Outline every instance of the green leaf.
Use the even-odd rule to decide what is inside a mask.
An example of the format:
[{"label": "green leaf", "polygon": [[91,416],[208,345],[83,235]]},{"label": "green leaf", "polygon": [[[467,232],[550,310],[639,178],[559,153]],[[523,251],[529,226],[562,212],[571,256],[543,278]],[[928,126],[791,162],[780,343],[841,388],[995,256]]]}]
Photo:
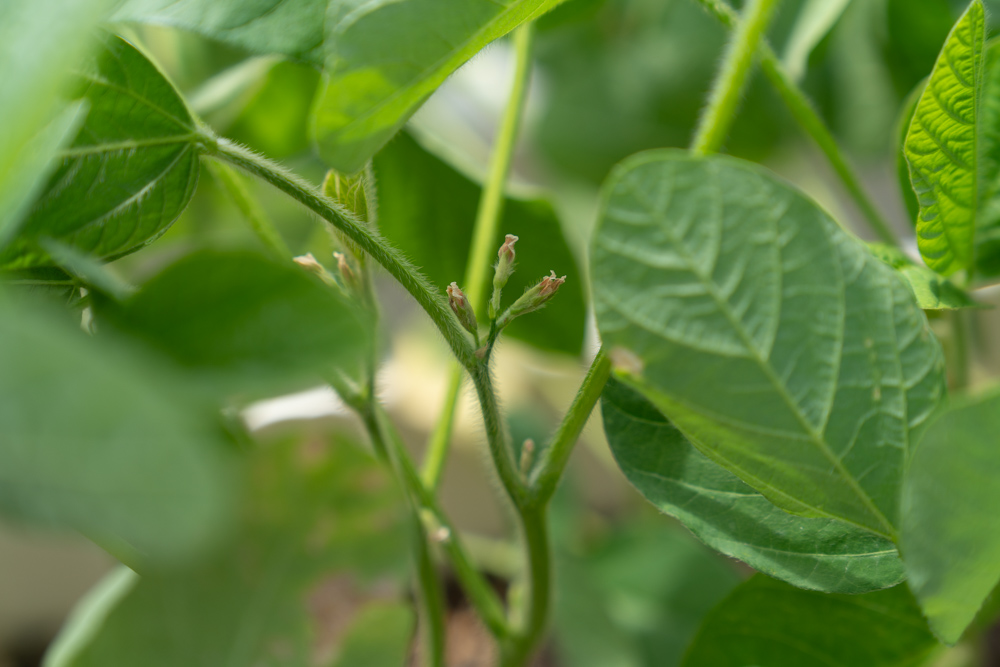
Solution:
[{"label": "green leaf", "polygon": [[323,61],[322,51],[327,0],[258,0],[251,2],[236,0],[127,0],[112,17],[113,21],[125,23],[143,23],[163,25],[189,30],[258,54],[277,54],[307,61],[315,65],[321,65]]},{"label": "green leaf", "polygon": [[905,140],[904,153],[909,165],[911,179],[920,207],[917,223],[918,248],[928,266],[945,276],[973,265],[975,222],[978,198],[977,181],[979,102],[983,66],[984,12],[981,0],[973,0],[968,9],[954,26],[931,73],[928,83],[918,103]]},{"label": "green leaf", "polygon": [[1000,40],[993,39],[987,46],[985,54],[985,73],[981,101],[979,169],[979,195],[976,225],[976,240],[975,257],[977,274],[988,277],[1000,276]]},{"label": "green leaf", "polygon": [[742,667],[753,665],[772,667],[800,667],[804,665],[822,665],[826,667],[913,667],[922,663],[936,644],[906,586],[862,595],[833,595],[806,591],[757,575],[738,587],[709,614],[689,650],[683,663],[684,667]]},{"label": "green leaf", "polygon": [[911,185],[909,167],[904,152],[904,147],[906,136],[916,110],[917,104],[926,87],[927,79],[925,78],[911,90],[903,102],[895,131],[896,142],[894,148],[896,174],[909,223],[916,229],[919,215],[919,203]]},{"label": "green leaf", "polygon": [[605,184],[601,214],[590,252],[596,318],[604,344],[622,369],[632,369],[623,378],[653,402],[705,455],[727,468],[783,509],[808,515],[842,519],[890,538],[896,534],[902,468],[913,440],[944,394],[944,365],[941,349],[905,281],[841,228],[810,199],[756,165],[725,157],[699,158],[668,150],[641,153],[620,165]]},{"label": "green leaf", "polygon": [[[300,667],[331,663],[357,610],[363,614],[346,641],[357,647],[371,630],[372,609],[361,606],[380,599],[386,604],[401,599],[400,579],[407,569],[407,516],[405,506],[390,477],[365,453],[342,438],[268,444],[255,452],[241,516],[245,517],[231,545],[203,561],[186,568],[141,577],[110,609],[98,609],[90,631],[49,658],[46,667],[92,667],[114,665],[141,665],[145,667],[277,665]],[[383,648],[400,656],[409,642],[409,635],[401,632],[401,610],[393,609]]]},{"label": "green leaf", "polygon": [[904,579],[903,567],[893,544],[882,537],[836,520],[798,517],[779,509],[736,477],[697,451],[671,423],[638,393],[612,378],[602,394],[602,414],[605,432],[618,464],[631,483],[658,509],[678,519],[705,543],[727,555],[738,558],[758,570],[802,588],[841,593],[861,593],[896,585]]},{"label": "green leaf", "polygon": [[950,281],[924,266],[916,263],[898,248],[880,243],[869,243],[868,247],[874,255],[898,271],[907,282],[912,290],[920,307],[925,310],[950,310],[966,308],[981,308],[986,306],[975,301],[970,295]]},{"label": "green leaf", "polygon": [[947,643],[956,643],[1000,578],[1000,489],[995,482],[1000,472],[1000,452],[997,448],[997,434],[1000,430],[1000,392],[993,390],[983,395],[958,401],[931,425],[912,458],[903,487],[903,517],[900,543],[911,587],[937,635]]},{"label": "green leaf", "polygon": [[836,23],[851,0],[807,0],[799,11],[795,24],[786,44],[783,61],[788,73],[794,80],[799,81],[805,75],[810,54]]},{"label": "green leaf", "polygon": [[121,547],[146,561],[161,562],[186,557],[210,543],[228,518],[231,466],[212,422],[199,413],[160,365],[134,352],[120,342],[88,339],[77,327],[48,313],[18,305],[0,295],[0,494],[0,512],[19,519],[79,530],[104,545]]},{"label": "green leaf", "polygon": [[352,366],[364,351],[368,336],[355,309],[339,294],[293,263],[279,264],[250,251],[199,251],[176,262],[148,281],[132,298],[119,305],[107,303],[97,309],[99,327],[103,317],[120,331],[129,333],[169,356],[183,367],[201,371],[224,388],[248,391],[277,391],[289,383],[318,382],[336,366]]},{"label": "green leaf", "polygon": [[198,131],[182,99],[156,67],[131,45],[117,37],[111,37],[98,57],[94,70],[79,77],[89,109],[75,140],[62,153],[62,161],[21,227],[20,235],[0,255],[0,266],[15,268],[52,264],[51,260],[40,246],[41,239],[50,238],[102,259],[111,259],[138,250],[163,234],[189,202],[198,178]]},{"label": "green leaf", "polygon": [[554,597],[553,628],[561,663],[575,667],[676,667],[703,617],[740,582],[740,574],[727,562],[715,556],[691,537],[659,517],[648,517],[616,525],[601,540],[577,540],[585,544],[556,542],[556,588]]},{"label": "green leaf", "polygon": [[563,0],[405,0],[397,2],[368,2],[364,0],[337,0],[329,4],[326,27],[326,68],[328,78],[317,97],[314,118],[314,130],[321,157],[338,171],[351,172],[359,170],[403,125],[432,92],[455,70],[483,48],[521,24],[533,20]]},{"label": "green leaf", "polygon": [[[408,135],[404,133],[381,151],[373,161],[379,192],[379,224],[381,232],[423,270],[431,281],[442,289],[452,281],[461,283],[465,273],[476,213],[481,190],[478,184],[427,151]],[[582,347],[586,308],[582,275],[564,237],[554,210],[547,201],[507,198],[504,202],[495,246],[498,250],[506,233],[518,235],[516,269],[504,291],[505,307],[552,270],[567,277],[567,282],[544,309],[516,319],[504,333],[544,349],[578,355]],[[484,302],[479,317],[480,324],[487,322]]]},{"label": "green leaf", "polygon": [[109,0],[87,0],[68,4],[60,0],[11,0],[0,4],[0,108],[0,211],[0,251],[16,230],[24,214],[53,166],[57,149],[75,131],[80,109],[76,104],[67,108],[61,93],[71,66],[83,55],[89,36],[89,29],[97,24],[110,4]]}]

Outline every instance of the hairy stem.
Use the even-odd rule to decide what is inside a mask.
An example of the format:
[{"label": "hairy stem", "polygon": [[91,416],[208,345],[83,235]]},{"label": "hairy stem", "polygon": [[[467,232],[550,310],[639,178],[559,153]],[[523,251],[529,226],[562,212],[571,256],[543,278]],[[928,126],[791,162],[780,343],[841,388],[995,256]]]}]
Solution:
[{"label": "hairy stem", "polygon": [[[862,212],[872,229],[882,241],[898,247],[898,239],[888,223],[863,188],[855,173],[840,150],[832,134],[809,100],[787,73],[771,47],[764,40],[759,49],[761,69],[796,120],[819,147],[851,197]],[[708,12],[727,28],[732,29],[739,25],[740,19],[734,10],[722,0],[697,0]]]},{"label": "hairy stem", "polygon": [[478,362],[467,334],[453,314],[441,292],[433,288],[427,280],[400,252],[341,205],[326,197],[315,188],[279,165],[225,139],[211,136],[205,131],[204,143],[207,152],[267,181],[299,202],[341,231],[384,268],[410,293],[427,313],[442,334],[460,363],[469,370],[477,367]]},{"label": "hairy stem", "polygon": [[532,504],[543,507],[547,505],[555,491],[573,449],[584,427],[606,384],[611,372],[611,362],[602,347],[595,358],[574,400],[545,453],[545,457],[534,469],[529,486]]},{"label": "hairy stem", "polygon": [[246,220],[257,237],[271,252],[275,257],[283,261],[287,261],[292,257],[292,253],[260,205],[247,188],[242,176],[226,164],[215,161],[206,161],[206,165],[210,173],[222,186]]},{"label": "hairy stem", "polygon": [[765,33],[778,0],[748,0],[743,11],[744,19],[738,23],[729,42],[722,64],[709,97],[708,105],[699,122],[692,144],[692,152],[698,155],[705,155],[718,151],[727,135],[747,82],[760,43]]},{"label": "hairy stem", "polygon": [[[528,23],[515,30],[513,35],[516,63],[512,86],[494,145],[488,176],[479,202],[467,264],[466,272],[462,286],[474,311],[481,310],[486,293],[490,268],[496,252],[495,246],[507,179],[530,82],[534,24]],[[429,444],[423,469],[423,478],[431,489],[437,488],[450,443],[455,410],[461,384],[462,368],[453,366],[444,408]]]},{"label": "hairy stem", "polygon": [[526,605],[520,626],[506,641],[501,642],[501,667],[520,667],[526,663],[545,631],[550,601],[551,577],[551,557],[547,524],[547,506],[542,506],[521,508],[520,513],[522,535],[527,552],[527,562],[528,568]]}]

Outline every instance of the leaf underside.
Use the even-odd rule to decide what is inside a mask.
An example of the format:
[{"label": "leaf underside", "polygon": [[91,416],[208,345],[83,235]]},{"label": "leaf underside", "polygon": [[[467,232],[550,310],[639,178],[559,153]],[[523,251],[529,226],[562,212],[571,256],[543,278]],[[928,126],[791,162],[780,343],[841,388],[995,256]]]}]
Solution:
[{"label": "leaf underside", "polygon": [[904,144],[904,154],[909,166],[911,183],[918,199],[917,238],[921,254],[928,266],[944,275],[972,267],[978,198],[977,165],[978,157],[977,134],[979,91],[982,78],[984,31],[984,11],[980,0],[974,0],[949,34],[914,112]]},{"label": "leaf underside", "polygon": [[896,531],[902,469],[911,444],[944,393],[944,356],[909,288],[892,269],[874,257],[812,201],[757,166],[728,158],[697,158],[675,151],[652,151],[634,156],[616,169],[605,186],[602,209],[591,250],[592,281],[597,322],[605,346],[633,370],[622,377],[652,401],[709,458],[726,467],[784,509],[806,515],[841,519],[891,538]]},{"label": "leaf underside", "polygon": [[759,571],[802,588],[838,593],[862,593],[896,585],[904,579],[903,567],[893,543],[872,533],[836,520],[795,516],[778,508],[761,495],[696,450],[667,419],[637,392],[612,378],[602,394],[602,414],[605,432],[618,464],[631,483],[660,510],[678,519],[709,546],[743,561]]},{"label": "leaf underside", "polygon": [[110,37],[98,57],[95,69],[80,77],[89,111],[73,143],[62,152],[62,159],[11,245],[0,256],[0,267],[19,268],[53,264],[39,241],[51,238],[100,259],[112,259],[137,250],[162,235],[183,210],[193,194],[199,171],[196,126],[181,98],[165,78],[138,50],[120,38]]},{"label": "leaf underside", "polygon": [[337,170],[355,172],[390,139],[425,100],[454,71],[488,44],[552,8],[563,0],[414,0],[372,3],[361,0],[342,0],[331,3],[327,14],[326,63],[327,79],[315,101],[314,132],[322,158]]}]

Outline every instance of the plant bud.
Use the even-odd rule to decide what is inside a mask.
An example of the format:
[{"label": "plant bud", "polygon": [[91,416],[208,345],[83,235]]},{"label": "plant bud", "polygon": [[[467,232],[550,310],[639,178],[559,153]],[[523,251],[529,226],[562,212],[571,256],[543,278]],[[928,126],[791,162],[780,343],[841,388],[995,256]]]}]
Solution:
[{"label": "plant bud", "polygon": [[336,281],[323,265],[322,266],[310,252],[305,255],[294,257],[293,261],[308,272],[318,276],[328,285],[335,285]]},{"label": "plant bud", "polygon": [[503,243],[498,252],[499,259],[496,267],[493,284],[495,289],[502,289],[508,281],[510,276],[513,272],[515,257],[514,245],[518,240],[518,236],[507,234]]},{"label": "plant bud", "polygon": [[503,327],[516,317],[540,309],[552,298],[558,289],[566,281],[566,276],[558,277],[550,270],[550,275],[545,277],[537,284],[524,293],[501,317],[497,323],[499,327]]},{"label": "plant bud", "polygon": [[337,262],[340,275],[344,285],[349,292],[356,295],[362,292],[362,286],[357,272],[353,269],[343,253],[334,251],[333,255]]},{"label": "plant bud", "polygon": [[447,292],[449,300],[449,304],[459,321],[466,330],[475,335],[478,335],[478,324],[474,312],[465,295],[459,287],[456,282],[452,282],[447,288]]},{"label": "plant bud", "polygon": [[[358,218],[362,222],[371,226],[374,217],[372,208],[373,202],[369,202],[370,177],[367,169],[352,175],[345,175],[331,169],[324,179],[322,186],[323,194],[341,204]],[[363,261],[364,255],[363,251],[354,241],[332,226],[328,226],[337,241],[344,247],[356,258]]]}]

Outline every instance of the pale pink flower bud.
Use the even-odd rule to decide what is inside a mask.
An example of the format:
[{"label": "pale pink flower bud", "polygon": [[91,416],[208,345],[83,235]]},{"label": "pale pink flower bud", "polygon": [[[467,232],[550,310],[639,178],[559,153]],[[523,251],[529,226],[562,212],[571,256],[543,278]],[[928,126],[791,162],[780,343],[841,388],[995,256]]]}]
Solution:
[{"label": "pale pink flower bud", "polygon": [[510,321],[519,316],[542,308],[554,295],[560,286],[566,282],[566,276],[558,277],[550,270],[550,275],[545,277],[533,287],[526,291],[500,318],[497,323],[500,327],[506,326]]},{"label": "pale pink flower bud", "polygon": [[478,324],[473,310],[464,293],[459,287],[456,282],[452,282],[446,289],[449,300],[449,305],[464,328],[474,335],[478,333]]}]

